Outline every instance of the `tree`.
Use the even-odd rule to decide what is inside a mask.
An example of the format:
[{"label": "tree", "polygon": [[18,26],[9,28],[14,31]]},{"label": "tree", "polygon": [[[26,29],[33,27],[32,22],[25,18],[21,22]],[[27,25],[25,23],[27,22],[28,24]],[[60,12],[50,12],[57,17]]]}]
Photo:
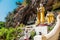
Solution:
[{"label": "tree", "polygon": [[56,0],[56,1],[53,6],[53,10],[59,10],[60,8],[60,1],[58,0],[59,1]]},{"label": "tree", "polygon": [[0,21],[0,28],[3,27],[5,27],[5,22]]},{"label": "tree", "polygon": [[6,21],[5,27],[6,25],[6,27],[9,26],[9,27],[12,26],[13,18],[15,14],[13,13],[15,12],[9,12],[6,18],[5,17]]},{"label": "tree", "polygon": [[30,0],[26,0],[26,3],[29,4],[33,1]]},{"label": "tree", "polygon": [[19,1],[15,3],[18,5],[22,5],[23,4]]}]

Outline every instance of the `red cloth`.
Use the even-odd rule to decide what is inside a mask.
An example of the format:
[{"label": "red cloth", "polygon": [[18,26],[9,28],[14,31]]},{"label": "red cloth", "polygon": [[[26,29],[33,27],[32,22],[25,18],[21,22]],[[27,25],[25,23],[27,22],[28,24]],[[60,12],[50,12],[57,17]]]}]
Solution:
[{"label": "red cloth", "polygon": [[39,24],[36,26],[47,26],[47,24]]}]

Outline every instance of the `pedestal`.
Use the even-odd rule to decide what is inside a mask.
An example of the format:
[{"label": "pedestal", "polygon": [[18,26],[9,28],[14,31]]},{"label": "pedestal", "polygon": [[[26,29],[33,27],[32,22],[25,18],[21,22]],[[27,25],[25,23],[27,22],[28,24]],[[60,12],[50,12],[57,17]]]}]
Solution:
[{"label": "pedestal", "polygon": [[42,34],[42,35],[46,35],[47,33],[47,26],[42,25],[44,26],[40,25],[36,27],[35,28],[36,34],[38,35],[40,31]]},{"label": "pedestal", "polygon": [[35,37],[34,35],[34,40],[42,40],[42,36],[40,35],[36,35]]},{"label": "pedestal", "polygon": [[36,35],[35,37],[34,35],[34,40],[47,40],[47,38],[43,35]]}]

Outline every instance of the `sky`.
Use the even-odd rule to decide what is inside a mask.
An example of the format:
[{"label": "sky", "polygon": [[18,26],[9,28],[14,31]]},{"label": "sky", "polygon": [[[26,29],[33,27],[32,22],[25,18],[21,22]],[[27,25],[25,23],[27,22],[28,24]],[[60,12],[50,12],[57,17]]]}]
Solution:
[{"label": "sky", "polygon": [[18,1],[23,2],[23,0],[0,0],[0,21],[5,21],[5,17],[9,14],[7,13],[12,11],[17,7],[16,2]]}]

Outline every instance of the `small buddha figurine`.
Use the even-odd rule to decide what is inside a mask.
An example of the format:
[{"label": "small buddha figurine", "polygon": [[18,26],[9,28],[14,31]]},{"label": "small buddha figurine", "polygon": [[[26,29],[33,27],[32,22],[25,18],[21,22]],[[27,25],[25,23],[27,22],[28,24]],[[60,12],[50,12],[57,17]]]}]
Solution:
[{"label": "small buddha figurine", "polygon": [[51,23],[53,23],[55,21],[54,16],[55,15],[51,12],[50,14],[51,18]]},{"label": "small buddha figurine", "polygon": [[55,21],[54,16],[55,15],[51,12],[50,11],[47,15],[47,18],[46,16],[48,24],[50,24],[54,22]]},{"label": "small buddha figurine", "polygon": [[47,23],[50,24],[51,23],[50,16],[51,15],[47,14],[46,19]]}]

